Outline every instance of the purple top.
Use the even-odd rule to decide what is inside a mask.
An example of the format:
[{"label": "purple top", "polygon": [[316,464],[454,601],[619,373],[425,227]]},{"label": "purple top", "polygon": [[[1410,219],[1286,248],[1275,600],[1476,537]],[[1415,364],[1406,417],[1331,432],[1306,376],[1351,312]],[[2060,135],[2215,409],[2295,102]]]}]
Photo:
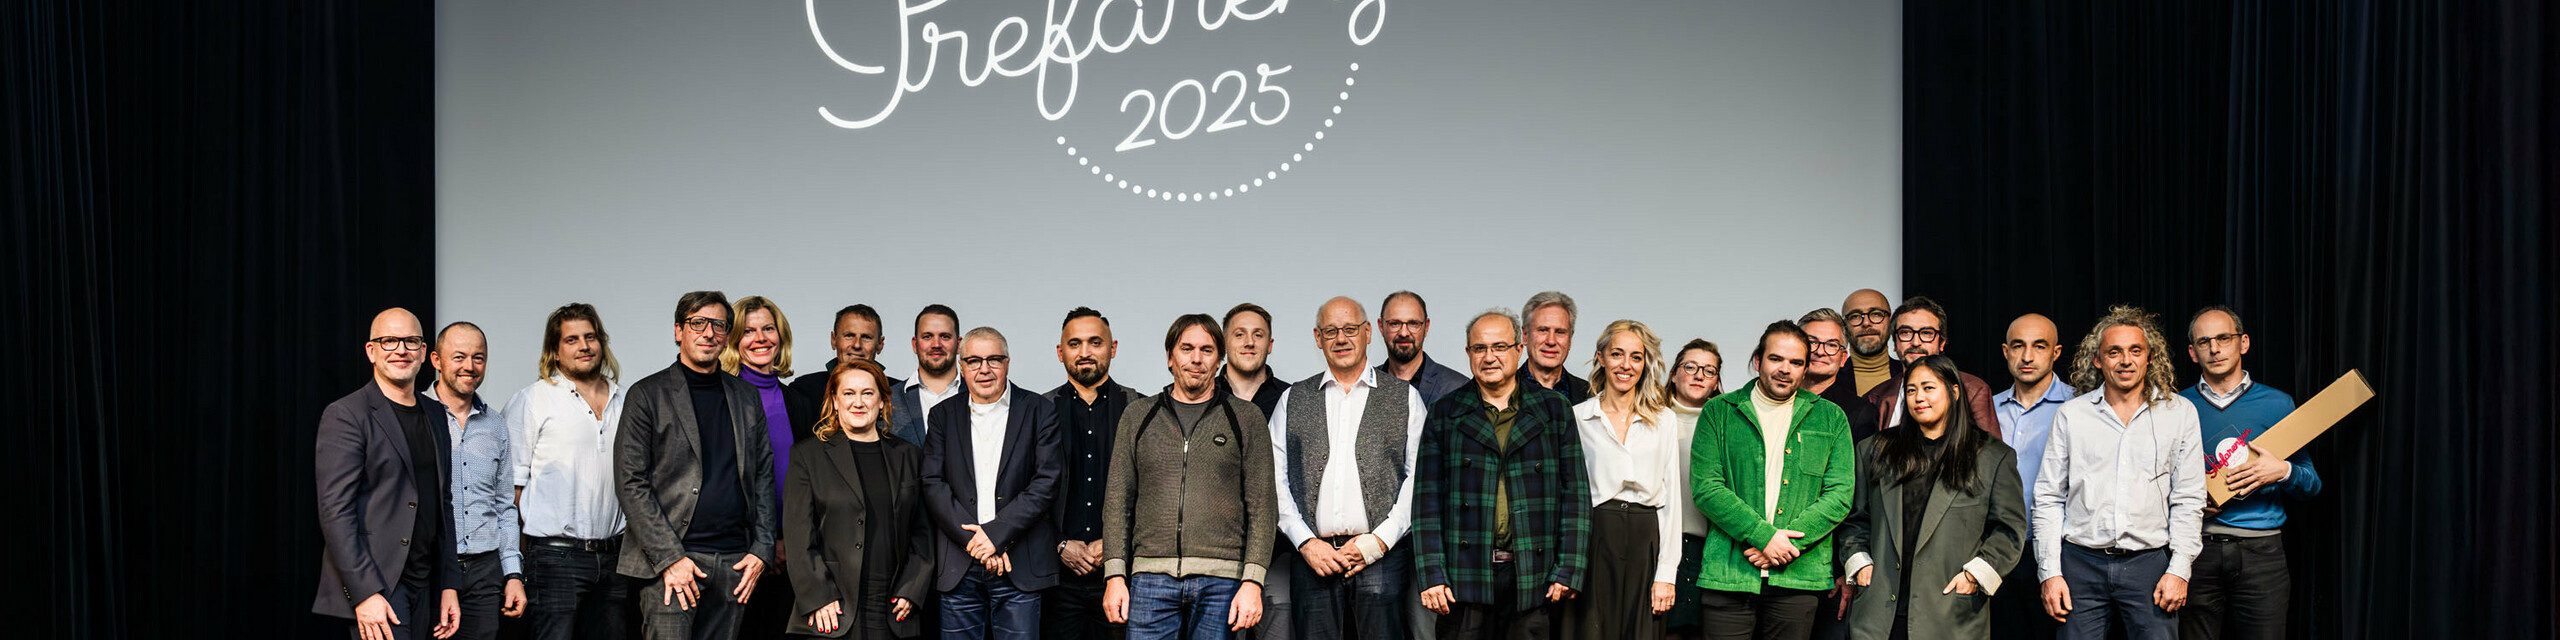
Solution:
[{"label": "purple top", "polygon": [[768,433],[773,454],[776,508],[779,508],[789,451],[794,442],[795,427],[790,420],[785,403],[783,383],[779,378],[742,365],[739,369],[739,376],[756,388],[767,419]]}]

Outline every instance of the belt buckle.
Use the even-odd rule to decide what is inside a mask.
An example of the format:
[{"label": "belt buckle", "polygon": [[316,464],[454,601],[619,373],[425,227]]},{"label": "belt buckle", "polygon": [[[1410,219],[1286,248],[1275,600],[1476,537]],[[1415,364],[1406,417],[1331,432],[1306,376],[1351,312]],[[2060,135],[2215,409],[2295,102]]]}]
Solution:
[{"label": "belt buckle", "polygon": [[1516,555],[1513,551],[1497,549],[1491,552],[1491,562],[1498,564],[1510,563],[1516,561]]}]

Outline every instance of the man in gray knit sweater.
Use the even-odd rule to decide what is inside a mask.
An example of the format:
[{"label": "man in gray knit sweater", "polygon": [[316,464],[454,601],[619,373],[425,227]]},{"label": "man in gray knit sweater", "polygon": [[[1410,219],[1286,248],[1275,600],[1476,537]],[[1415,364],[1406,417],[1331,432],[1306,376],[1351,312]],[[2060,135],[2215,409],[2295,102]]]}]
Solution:
[{"label": "man in gray knit sweater", "polygon": [[1130,640],[1224,640],[1256,624],[1262,615],[1262,587],[1278,526],[1272,449],[1263,414],[1249,401],[1218,392],[1214,383],[1224,334],[1212,316],[1194,313],[1176,319],[1166,336],[1167,361],[1175,382],[1162,394],[1132,401],[1124,411],[1115,438],[1104,506],[1104,611],[1111,621],[1125,623]]}]

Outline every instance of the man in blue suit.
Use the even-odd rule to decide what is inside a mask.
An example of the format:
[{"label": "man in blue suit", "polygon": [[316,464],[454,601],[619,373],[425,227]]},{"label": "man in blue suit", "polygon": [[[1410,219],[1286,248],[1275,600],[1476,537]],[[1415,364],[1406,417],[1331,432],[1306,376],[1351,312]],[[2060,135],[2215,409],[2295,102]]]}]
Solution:
[{"label": "man in blue suit", "polygon": [[919,312],[914,321],[911,343],[918,365],[916,374],[906,382],[897,385],[892,404],[890,434],[918,444],[925,442],[928,429],[926,422],[931,411],[947,400],[960,395],[956,355],[959,339],[956,312],[943,304],[929,304]]},{"label": "man in blue suit", "polygon": [[460,625],[459,590],[463,577],[456,552],[443,407],[417,389],[418,377],[431,350],[419,319],[405,309],[393,308],[379,313],[371,323],[364,350],[374,369],[369,383],[325,408],[315,436],[316,498],[324,546],[314,612],[355,621],[354,637],[360,640],[412,640],[421,626],[432,625],[434,638],[450,637]]},{"label": "man in blue suit", "polygon": [[1009,352],[1003,335],[990,327],[971,329],[960,341],[958,361],[968,394],[966,402],[944,402],[928,411],[923,466],[927,509],[941,541],[935,586],[940,594],[942,640],[1027,639],[1036,637],[1042,608],[1041,591],[1057,584],[1060,565],[1055,524],[1049,516],[1063,469],[1061,441],[1052,404],[1041,395],[1009,384]]}]

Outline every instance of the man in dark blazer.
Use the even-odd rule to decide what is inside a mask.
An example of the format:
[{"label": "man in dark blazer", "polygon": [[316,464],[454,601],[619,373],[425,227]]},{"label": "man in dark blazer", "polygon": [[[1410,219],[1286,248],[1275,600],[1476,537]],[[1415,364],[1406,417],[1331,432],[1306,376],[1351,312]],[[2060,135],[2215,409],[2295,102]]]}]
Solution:
[{"label": "man in dark blazer", "polygon": [[925,306],[915,318],[911,346],[918,364],[917,372],[911,380],[893,386],[890,434],[919,444],[928,441],[926,420],[932,409],[966,393],[961,379],[964,374],[957,370],[957,347],[959,339],[956,311],[939,303]]},{"label": "man in dark blazer", "polygon": [[450,637],[460,626],[459,590],[463,576],[456,552],[443,406],[420,393],[416,383],[431,348],[418,319],[407,310],[395,308],[378,313],[371,324],[364,350],[373,367],[372,381],[325,408],[315,435],[315,472],[317,503],[324,548],[313,612],[356,621],[353,637],[363,640],[411,640],[420,625],[432,625],[434,638]]},{"label": "man in dark blazer", "polygon": [[654,640],[726,640],[737,635],[743,611],[775,545],[776,523],[771,446],[760,398],[753,386],[718,369],[730,324],[728,300],[718,291],[685,293],[677,305],[673,330],[679,350],[677,363],[630,386],[617,430],[614,460],[618,502],[628,521],[618,568],[621,575],[651,580],[639,594],[644,637]]},{"label": "man in dark blazer", "polygon": [[1057,584],[1059,572],[1058,534],[1050,514],[1063,468],[1060,440],[1052,404],[1041,395],[1009,384],[1009,357],[1004,337],[992,328],[971,329],[960,341],[960,369],[969,395],[963,402],[943,402],[929,411],[924,461],[925,503],[940,542],[936,590],[940,592],[942,640],[1027,639],[1039,636],[1038,623],[1042,610],[1041,591]]}]

